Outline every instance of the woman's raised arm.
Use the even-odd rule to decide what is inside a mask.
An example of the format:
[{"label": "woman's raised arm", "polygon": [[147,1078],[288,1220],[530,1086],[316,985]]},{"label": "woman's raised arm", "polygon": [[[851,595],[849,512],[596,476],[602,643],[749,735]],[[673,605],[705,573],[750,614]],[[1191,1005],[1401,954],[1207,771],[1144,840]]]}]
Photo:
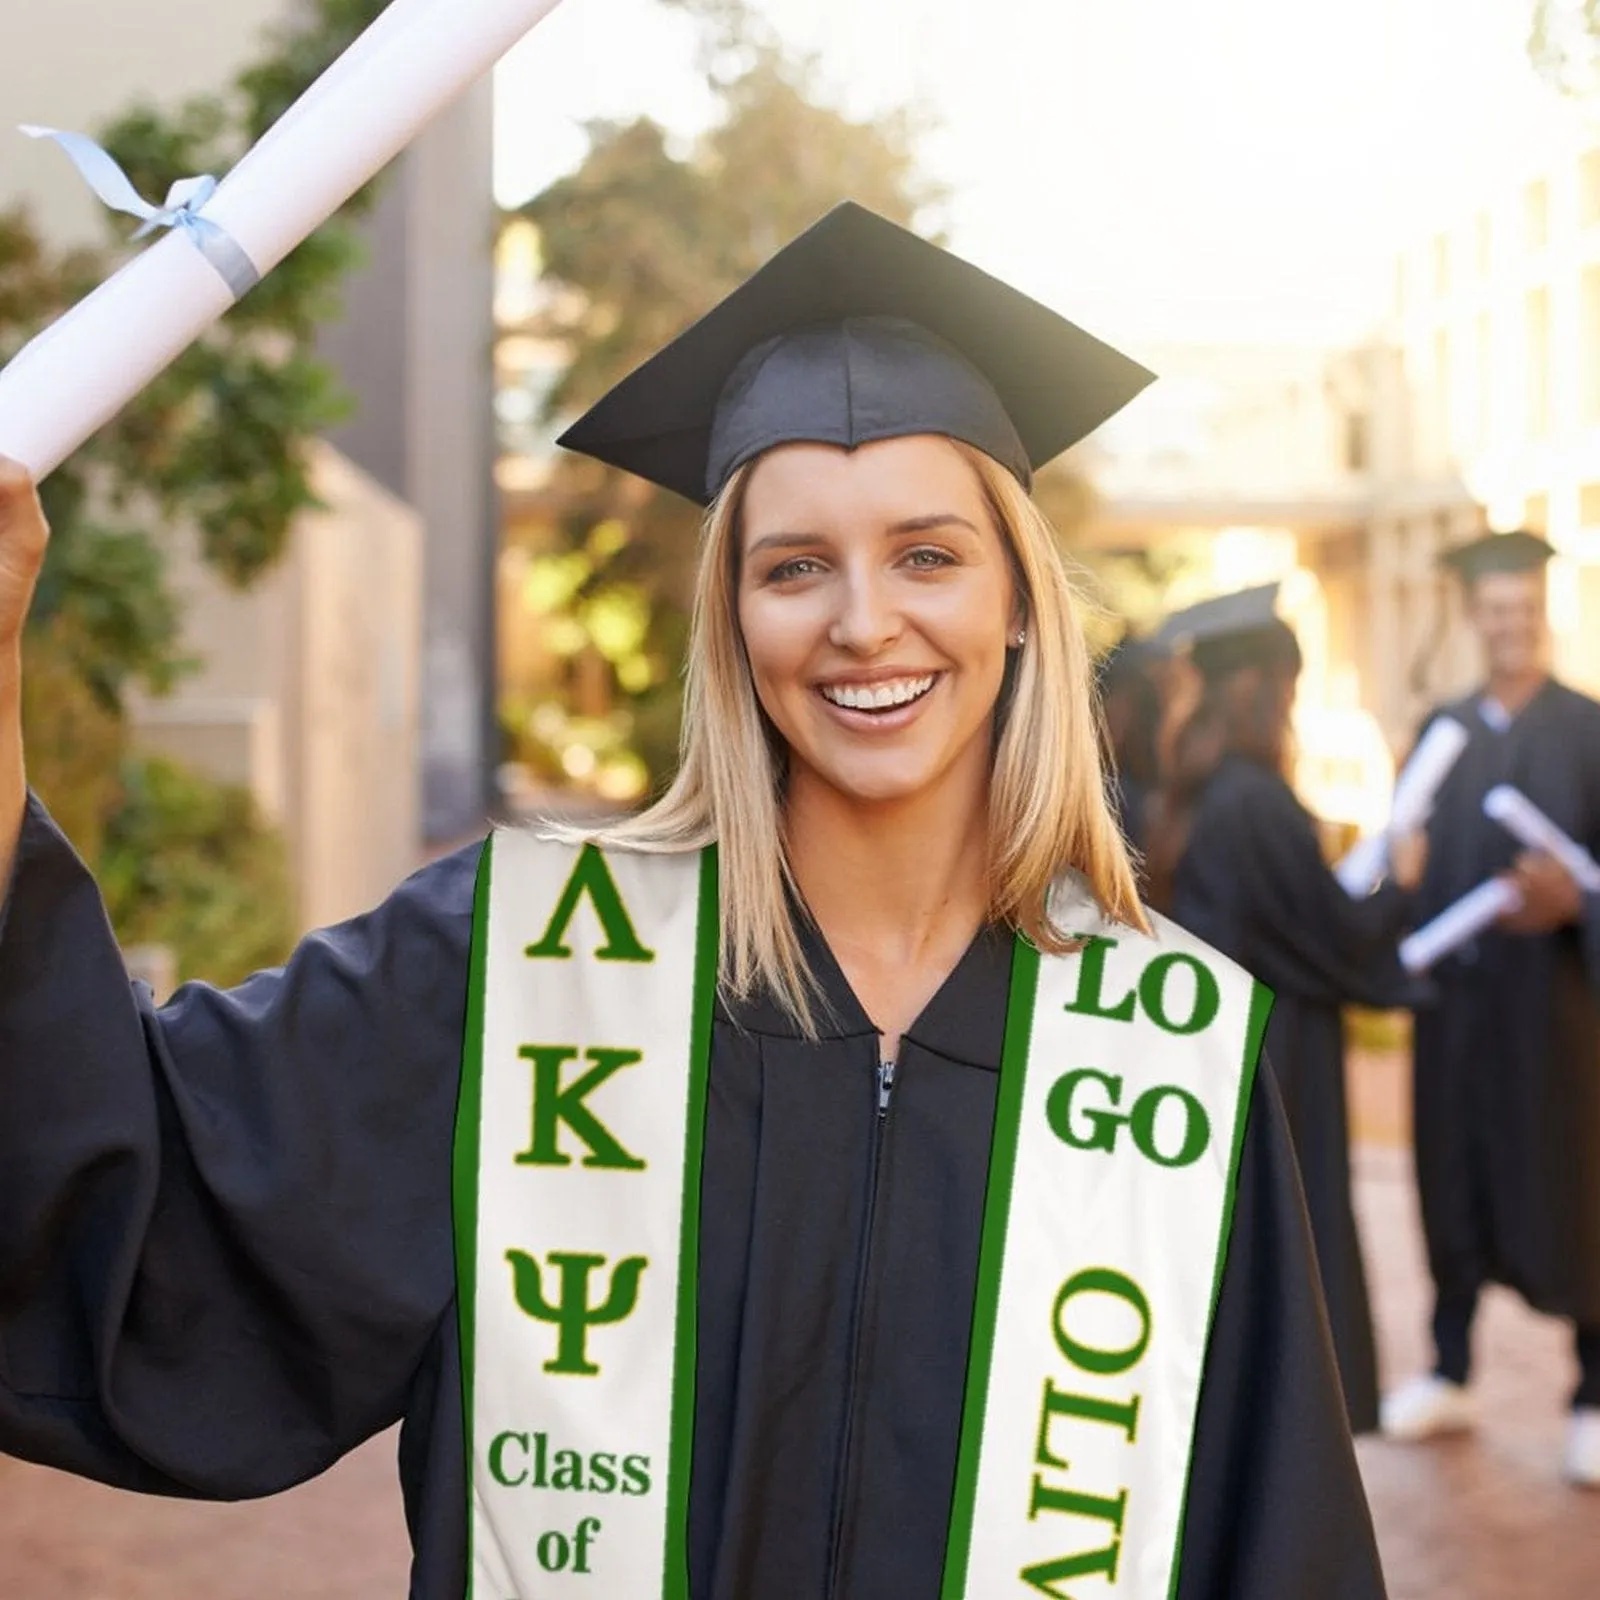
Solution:
[{"label": "woman's raised arm", "polygon": [[0,462],[0,1451],[147,1491],[227,1498],[269,1492],[307,1476],[411,1409],[454,1294],[449,1158],[464,1020],[476,849],[464,850],[422,869],[372,912],[304,939],[287,964],[228,991],[188,983],[163,1007],[128,977],[93,877],[25,784],[20,721],[20,635],[48,536],[32,485],[22,470]]}]

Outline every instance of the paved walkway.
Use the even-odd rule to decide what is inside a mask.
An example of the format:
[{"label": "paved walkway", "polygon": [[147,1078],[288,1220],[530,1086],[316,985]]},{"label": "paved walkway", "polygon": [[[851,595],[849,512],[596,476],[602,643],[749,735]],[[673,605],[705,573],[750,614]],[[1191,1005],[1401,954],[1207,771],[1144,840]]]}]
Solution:
[{"label": "paved walkway", "polygon": [[[206,1508],[123,1495],[0,1459],[0,1600],[398,1600],[405,1594],[406,1547],[393,1466],[393,1439],[385,1437],[364,1448],[318,1482],[266,1503]],[[1478,1338],[1487,1424],[1479,1439],[1421,1448],[1364,1440],[1360,1448],[1393,1600],[1596,1600],[1600,1595],[1600,1495],[1569,1490],[1558,1474],[1564,1399],[1574,1374],[1562,1327],[1528,1313],[1510,1295],[1493,1295],[1486,1303]],[[1403,1068],[1393,1057],[1356,1062],[1352,1078],[1357,1129],[1366,1140],[1357,1158],[1357,1200],[1373,1278],[1385,1379],[1405,1376],[1425,1361],[1426,1286],[1406,1152],[1393,1141],[1404,1137]]]},{"label": "paved walkway", "polygon": [[[1600,1595],[1600,1491],[1575,1491],[1562,1481],[1559,1469],[1566,1403],[1577,1374],[1564,1324],[1532,1314],[1510,1293],[1495,1290],[1486,1297],[1474,1338],[1485,1423],[1477,1437],[1415,1447],[1369,1438],[1358,1445],[1393,1600],[1596,1600]],[[1430,1357],[1426,1332],[1429,1298],[1407,1152],[1367,1146],[1358,1155],[1357,1205],[1374,1288],[1383,1378],[1389,1384],[1422,1368]]]}]

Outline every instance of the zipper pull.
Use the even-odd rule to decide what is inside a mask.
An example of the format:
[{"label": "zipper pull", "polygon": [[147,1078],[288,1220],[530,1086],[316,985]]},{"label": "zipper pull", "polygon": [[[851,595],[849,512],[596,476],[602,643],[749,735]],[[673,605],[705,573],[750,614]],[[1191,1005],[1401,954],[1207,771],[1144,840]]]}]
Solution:
[{"label": "zipper pull", "polygon": [[877,1071],[877,1112],[880,1119],[886,1117],[895,1080],[896,1068],[894,1061],[880,1061]]}]

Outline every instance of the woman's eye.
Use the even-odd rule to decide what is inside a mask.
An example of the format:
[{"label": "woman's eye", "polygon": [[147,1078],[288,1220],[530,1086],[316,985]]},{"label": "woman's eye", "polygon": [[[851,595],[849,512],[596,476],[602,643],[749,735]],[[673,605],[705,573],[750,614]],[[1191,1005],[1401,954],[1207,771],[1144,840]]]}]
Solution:
[{"label": "woman's eye", "polygon": [[794,578],[806,576],[820,568],[820,564],[815,557],[795,557],[780,563],[768,572],[766,581],[770,583],[781,582]]},{"label": "woman's eye", "polygon": [[906,560],[915,567],[925,570],[929,570],[953,564],[954,559],[948,552],[932,547],[919,547],[907,553]]}]

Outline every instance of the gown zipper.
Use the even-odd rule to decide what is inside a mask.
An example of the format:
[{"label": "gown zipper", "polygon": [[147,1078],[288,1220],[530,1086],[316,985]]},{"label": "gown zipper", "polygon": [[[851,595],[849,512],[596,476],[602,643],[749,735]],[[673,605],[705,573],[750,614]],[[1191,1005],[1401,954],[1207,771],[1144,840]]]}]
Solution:
[{"label": "gown zipper", "polygon": [[865,1336],[865,1322],[880,1185],[879,1178],[886,1125],[897,1075],[896,1062],[879,1060],[875,1075],[875,1123],[870,1153],[866,1204],[856,1292],[856,1308],[851,1340],[849,1388],[847,1392],[830,1543],[831,1549],[826,1600],[834,1600],[839,1591],[855,1444],[855,1418]]}]

